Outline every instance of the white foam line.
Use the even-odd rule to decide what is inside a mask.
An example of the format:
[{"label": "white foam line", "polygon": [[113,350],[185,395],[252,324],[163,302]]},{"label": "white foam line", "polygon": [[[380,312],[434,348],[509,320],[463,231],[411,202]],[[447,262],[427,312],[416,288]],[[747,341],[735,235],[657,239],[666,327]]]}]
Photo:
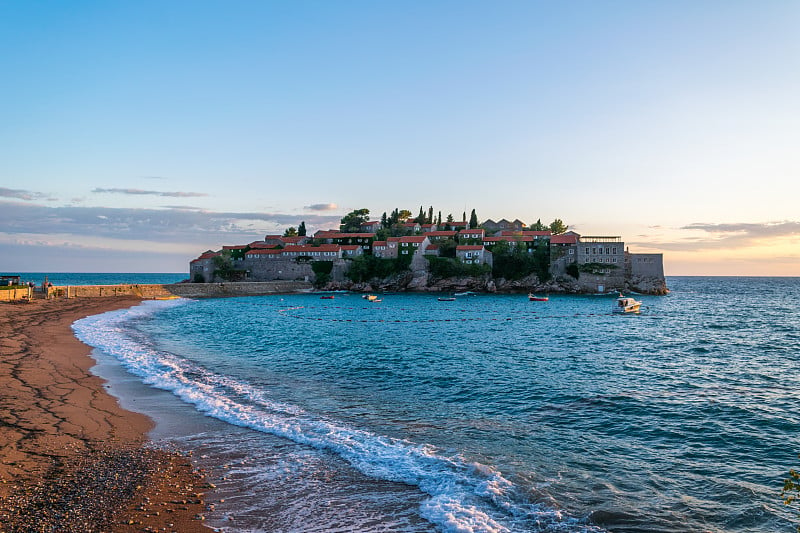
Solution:
[{"label": "white foam line", "polygon": [[598,531],[560,513],[534,504],[514,502],[514,485],[496,471],[484,465],[467,463],[459,458],[448,458],[437,454],[434,447],[379,435],[311,415],[299,407],[270,400],[263,391],[248,384],[210,371],[176,355],[158,351],[131,338],[124,325],[127,321],[152,314],[162,309],[185,304],[184,300],[147,302],[139,306],[85,318],[72,325],[78,338],[116,358],[132,373],[142,378],[144,383],[169,391],[207,415],[240,426],[287,438],[295,442],[334,452],[364,474],[375,478],[414,485],[431,497],[421,504],[421,516],[448,532],[469,533],[479,532],[496,533],[513,531],[515,523],[546,525],[549,530]]}]

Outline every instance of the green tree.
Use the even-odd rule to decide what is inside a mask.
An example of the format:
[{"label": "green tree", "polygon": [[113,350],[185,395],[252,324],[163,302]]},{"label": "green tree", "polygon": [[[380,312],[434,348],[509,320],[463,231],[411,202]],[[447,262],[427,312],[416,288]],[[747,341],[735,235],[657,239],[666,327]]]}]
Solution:
[{"label": "green tree", "polygon": [[437,225],[441,228],[442,220],[442,215],[440,210],[438,213]]},{"label": "green tree", "polygon": [[426,219],[424,211],[422,206],[420,206],[419,214],[418,215],[414,220],[417,224],[424,224]]},{"label": "green tree", "polygon": [[446,239],[438,243],[440,257],[452,258],[456,258],[456,251],[457,243],[451,238]]},{"label": "green tree", "polygon": [[215,269],[213,273],[214,277],[217,277],[226,281],[230,281],[235,277],[234,274],[235,271],[232,264],[230,253],[226,251],[212,259]]},{"label": "green tree", "polygon": [[284,232],[283,236],[286,237],[293,237],[298,236],[298,230],[294,227],[290,227]]},{"label": "green tree", "polygon": [[548,227],[544,225],[541,221],[541,219],[538,219],[536,223],[530,226],[530,230],[535,231],[545,231],[549,229]]},{"label": "green tree", "polygon": [[298,236],[305,236],[307,235],[307,231],[304,220],[303,222],[302,220],[298,228],[297,233]]},{"label": "green tree", "polygon": [[426,219],[426,223],[429,224],[433,224],[434,222],[433,211],[433,207],[431,206],[430,205]]},{"label": "green tree", "polygon": [[340,231],[344,233],[355,233],[360,232],[361,225],[369,221],[369,209],[364,208],[362,209],[354,210],[341,219]]},{"label": "green tree", "polygon": [[412,215],[411,211],[407,210],[403,209],[405,210],[400,210],[398,216],[398,221],[407,221]]},{"label": "green tree", "polygon": [[385,211],[382,215],[381,220],[381,224],[383,228],[387,228],[389,227],[389,223],[388,219],[387,214]]},{"label": "green tree", "polygon": [[472,209],[469,221],[469,224],[470,228],[476,228],[480,225],[479,224],[475,209]]},{"label": "green tree", "polygon": [[577,264],[578,263],[570,263],[566,268],[566,273],[577,280],[580,276],[580,270]]},{"label": "green tree", "polygon": [[557,235],[565,233],[568,229],[568,226],[564,224],[561,219],[556,219],[550,224],[549,229],[553,235]]}]

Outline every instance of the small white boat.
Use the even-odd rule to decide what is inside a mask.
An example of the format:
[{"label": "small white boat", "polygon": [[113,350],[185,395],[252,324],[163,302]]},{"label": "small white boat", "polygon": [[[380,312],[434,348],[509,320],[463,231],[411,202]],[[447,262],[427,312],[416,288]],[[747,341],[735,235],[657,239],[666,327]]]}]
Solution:
[{"label": "small white boat", "polygon": [[614,313],[624,314],[631,313],[639,313],[641,304],[642,302],[636,300],[630,297],[626,297],[620,293],[616,301],[616,304],[613,309]]},{"label": "small white boat", "polygon": [[454,293],[454,296],[458,297],[463,296],[471,296],[476,295],[476,293],[472,291],[467,291],[463,292],[458,292]]}]

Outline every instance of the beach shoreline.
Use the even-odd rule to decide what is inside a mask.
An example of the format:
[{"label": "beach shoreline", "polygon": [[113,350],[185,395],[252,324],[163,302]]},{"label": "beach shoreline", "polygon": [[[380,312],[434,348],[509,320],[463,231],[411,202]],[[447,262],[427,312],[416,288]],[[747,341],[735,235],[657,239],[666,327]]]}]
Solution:
[{"label": "beach shoreline", "polygon": [[154,424],[146,415],[122,409],[116,399],[106,392],[103,380],[89,371],[95,364],[90,348],[74,336],[70,325],[80,318],[137,305],[141,298],[119,297],[62,299],[0,304],[0,426],[0,519],[5,531],[27,531],[35,524],[39,529],[47,519],[62,526],[69,523],[80,524],[84,531],[210,531],[201,523],[205,511],[204,492],[210,487],[185,453],[157,449],[149,445],[147,434]]}]

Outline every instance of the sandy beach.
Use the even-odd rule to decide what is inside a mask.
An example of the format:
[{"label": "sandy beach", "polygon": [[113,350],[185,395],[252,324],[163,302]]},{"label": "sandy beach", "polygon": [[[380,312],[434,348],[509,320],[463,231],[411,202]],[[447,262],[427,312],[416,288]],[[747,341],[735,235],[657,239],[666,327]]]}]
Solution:
[{"label": "sandy beach", "polygon": [[209,487],[201,473],[194,470],[190,458],[178,452],[159,450],[149,446],[146,434],[152,427],[152,421],[144,415],[123,410],[115,398],[105,392],[102,380],[88,371],[94,365],[90,348],[75,338],[70,326],[76,319],[138,304],[140,299],[131,297],[111,298],[77,298],[0,304],[0,485],[0,532],[35,531],[210,531],[201,524],[205,506],[202,493]]}]

